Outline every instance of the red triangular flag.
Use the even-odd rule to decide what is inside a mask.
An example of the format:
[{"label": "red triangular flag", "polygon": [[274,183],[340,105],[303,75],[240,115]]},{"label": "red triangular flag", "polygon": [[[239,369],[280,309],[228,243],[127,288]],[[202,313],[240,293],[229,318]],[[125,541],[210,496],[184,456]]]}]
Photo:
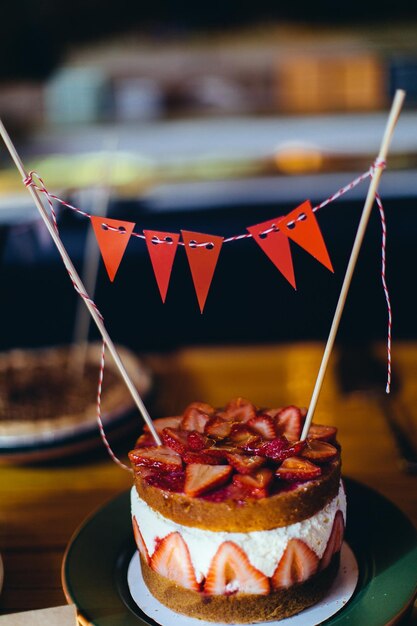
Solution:
[{"label": "red triangular flag", "polygon": [[133,230],[135,223],[97,216],[91,216],[91,221],[106,269],[110,279],[113,282]]},{"label": "red triangular flag", "polygon": [[313,212],[310,201],[306,201],[288,214],[280,219],[277,225],[284,234],[298,244],[331,271],[334,271],[329,255],[317,221]]},{"label": "red triangular flag", "polygon": [[[179,239],[179,233],[173,233],[149,230],[143,230],[149,254],[161,297],[163,302],[165,302],[167,292],[173,264]],[[155,243],[155,239],[160,241],[164,243]]]},{"label": "red triangular flag", "polygon": [[[204,307],[213,276],[220,252],[223,241],[223,237],[187,231],[181,231],[190,268],[201,312],[202,314]],[[207,242],[207,246],[197,246],[194,244],[201,244]]]},{"label": "red triangular flag", "polygon": [[289,241],[285,235],[277,229],[263,236],[259,236],[264,232],[271,228],[275,228],[281,218],[275,218],[253,226],[247,227],[247,229],[252,235],[256,242],[292,286],[296,288],[295,278]]}]

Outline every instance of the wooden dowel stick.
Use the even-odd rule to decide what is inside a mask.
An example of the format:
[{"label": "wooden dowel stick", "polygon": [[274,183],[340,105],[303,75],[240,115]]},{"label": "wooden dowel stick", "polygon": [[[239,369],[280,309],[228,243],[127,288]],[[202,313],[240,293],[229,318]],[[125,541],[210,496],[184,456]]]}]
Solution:
[{"label": "wooden dowel stick", "polygon": [[[141,415],[145,421],[157,445],[161,445],[161,441],[155,429],[151,419],[136,388],[130,378],[118,353],[109,335],[99,314],[90,300],[83,299],[117,367]],[[79,292],[86,294],[85,288],[60,238],[57,233],[37,192],[32,186],[28,186],[28,190],[31,195],[38,210],[59,252],[64,264]],[[23,180],[27,178],[27,173],[14,145],[11,140],[1,120],[0,121],[0,134]]]},{"label": "wooden dowel stick", "polygon": [[[330,331],[325,348],[317,378],[313,391],[301,437],[301,440],[305,440],[307,436],[313,417],[332,350],[354,271],[367,226],[377,191],[383,167],[376,167],[373,173],[353,246]],[[389,147],[405,96],[405,91],[397,90],[394,98],[377,159],[378,162],[385,162]]]}]

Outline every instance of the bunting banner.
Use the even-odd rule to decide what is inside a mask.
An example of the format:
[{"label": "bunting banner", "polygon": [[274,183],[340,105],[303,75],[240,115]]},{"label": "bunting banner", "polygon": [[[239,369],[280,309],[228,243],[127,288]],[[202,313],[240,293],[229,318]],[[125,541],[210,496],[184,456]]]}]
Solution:
[{"label": "bunting banner", "polygon": [[262,223],[252,226],[246,228],[259,246],[290,284],[296,289],[296,285],[292,259],[290,247],[288,239],[277,227],[278,222],[282,217],[266,221]]},{"label": "bunting banner", "polygon": [[143,230],[145,236],[148,251],[159,290],[163,303],[165,303],[168,287],[179,240],[179,233],[173,233],[149,230]]},{"label": "bunting banner", "polygon": [[[133,231],[135,223],[92,215],[49,192],[38,172],[32,171],[23,179],[25,186],[34,188],[39,194],[44,194],[48,203],[54,228],[58,233],[58,226],[53,201],[91,220],[104,263],[110,279],[113,282],[131,236],[145,240],[162,301],[165,302],[175,256],[178,245],[185,247],[193,281],[201,313],[203,312],[220,253],[223,243],[237,242],[247,238],[253,238],[258,245],[292,286],[296,287],[289,240],[296,243],[332,272],[334,271],[315,213],[350,191],[369,177],[373,177],[376,169],[385,167],[385,161],[378,158],[366,171],[314,207],[307,200],[287,214],[246,228],[247,232],[225,238],[211,235],[182,230],[183,241],[179,239],[179,234],[148,230],[142,234]],[[381,275],[388,313],[388,337],[387,341],[388,361],[387,391],[389,389],[391,372],[391,335],[392,321],[391,304],[385,277],[386,229],[384,210],[380,196],[376,193],[375,197],[380,215],[382,230],[382,262]],[[88,295],[79,292],[82,297],[88,300]]]},{"label": "bunting banner", "polygon": [[281,232],[300,246],[332,272],[334,272],[332,264],[323,238],[317,221],[314,214],[310,201],[307,200],[291,212],[277,221],[277,226]]},{"label": "bunting banner", "polygon": [[223,237],[181,230],[182,235],[196,293],[201,314],[203,311],[223,242]]},{"label": "bunting banner", "polygon": [[111,282],[113,282],[122,259],[134,227],[135,223],[97,216],[90,216],[91,221],[104,263]]}]

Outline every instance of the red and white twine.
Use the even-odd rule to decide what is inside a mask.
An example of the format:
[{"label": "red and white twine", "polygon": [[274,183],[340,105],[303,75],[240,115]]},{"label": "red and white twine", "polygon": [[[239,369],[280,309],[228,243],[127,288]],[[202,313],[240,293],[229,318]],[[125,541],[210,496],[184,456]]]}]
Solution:
[{"label": "red and white twine", "polygon": [[[381,250],[382,258],[381,277],[388,310],[387,357],[388,366],[386,392],[390,393],[391,376],[392,309],[386,280],[386,223],[385,214],[380,196],[376,193],[376,200],[381,220],[382,234]],[[59,234],[56,213],[53,205],[53,201],[85,217],[91,219],[92,215],[65,201],[47,190],[43,180],[36,171],[30,171],[27,177],[22,180],[26,187],[32,187],[40,193],[45,195],[49,206],[53,225],[58,236]],[[97,395],[97,421],[100,435],[109,455],[116,464],[123,469],[131,472],[132,470],[117,458],[112,449],[105,434],[101,412],[101,401],[105,364],[105,352],[106,344],[103,339],[101,354]],[[340,189],[319,204],[312,208],[313,213],[341,197],[369,177],[374,175],[375,169],[379,167],[385,168],[385,162],[377,159],[368,170]],[[93,300],[84,292],[79,289],[69,269],[67,268],[73,287],[80,296],[92,305],[103,321],[103,317]],[[251,233],[238,234],[224,239],[223,243],[229,243],[245,239],[253,238]],[[205,247],[213,243],[208,241],[201,243],[191,242],[192,247]],[[161,240],[156,237],[152,241],[157,244],[172,244],[172,241]],[[263,235],[278,230],[273,224],[270,228],[259,234]],[[121,233],[122,231],[103,222],[103,227]],[[140,233],[132,232],[132,236],[142,239],[146,239],[144,235]],[[185,242],[179,241],[179,245],[185,246]],[[296,219],[303,219],[303,215]]]}]

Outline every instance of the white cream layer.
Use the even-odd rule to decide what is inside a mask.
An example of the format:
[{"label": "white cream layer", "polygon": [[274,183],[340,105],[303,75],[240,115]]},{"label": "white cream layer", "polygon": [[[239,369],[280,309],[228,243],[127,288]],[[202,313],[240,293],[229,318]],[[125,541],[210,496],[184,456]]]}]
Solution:
[{"label": "white cream layer", "polygon": [[161,539],[172,532],[179,532],[187,544],[198,583],[207,575],[210,563],[221,543],[225,541],[232,541],[243,549],[247,555],[252,565],[269,577],[272,575],[290,539],[297,538],[303,540],[321,559],[329,538],[337,510],[341,510],[346,522],[346,496],[341,482],[338,495],[319,512],[307,519],[285,527],[261,531],[254,531],[246,533],[226,532],[215,532],[181,525],[164,517],[152,508],[138,496],[136,489],[132,487],[131,498],[131,511],[136,520],[150,556],[154,553],[156,540]]}]

